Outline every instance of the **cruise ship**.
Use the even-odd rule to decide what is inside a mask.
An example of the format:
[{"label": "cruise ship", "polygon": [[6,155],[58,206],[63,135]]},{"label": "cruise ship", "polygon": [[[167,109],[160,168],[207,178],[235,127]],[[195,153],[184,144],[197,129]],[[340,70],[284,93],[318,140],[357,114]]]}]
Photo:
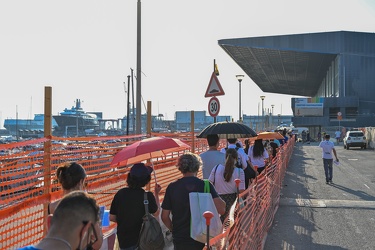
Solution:
[{"label": "cruise ship", "polygon": [[[4,120],[4,127],[13,135],[17,134],[16,131],[24,130],[33,131],[44,131],[44,114],[35,114],[33,119],[15,119],[11,118],[7,119]],[[57,125],[56,121],[52,118],[52,128],[56,127]]]},{"label": "cruise ship", "polygon": [[52,117],[56,120],[58,127],[57,129],[63,131],[72,130],[72,129],[81,131],[89,129],[95,129],[99,127],[99,123],[98,118],[96,114],[87,112],[82,109],[81,104],[81,100],[76,98],[75,106],[73,106],[69,109],[65,107],[64,111],[59,113],[59,115],[55,115]]}]

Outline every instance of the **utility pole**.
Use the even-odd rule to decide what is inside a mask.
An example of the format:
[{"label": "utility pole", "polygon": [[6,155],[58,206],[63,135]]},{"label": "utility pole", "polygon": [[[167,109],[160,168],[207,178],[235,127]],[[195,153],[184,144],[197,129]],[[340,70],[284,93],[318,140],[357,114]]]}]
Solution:
[{"label": "utility pole", "polygon": [[126,125],[127,123],[126,128],[126,134],[129,135],[129,123],[130,107],[130,75],[128,75],[127,78],[128,78],[127,93],[127,116]]},{"label": "utility pole", "polygon": [[134,71],[131,67],[131,74],[132,90],[132,134],[135,134],[135,122],[136,124],[135,117],[135,109],[134,102],[135,104],[134,97]]},{"label": "utility pole", "polygon": [[141,71],[142,73],[141,66],[141,2],[142,1],[138,0],[137,5],[137,75],[136,73],[137,79],[137,88],[136,109],[136,134],[140,134],[142,133],[141,128],[142,128],[141,119],[141,96],[142,98],[141,89]]},{"label": "utility pole", "polygon": [[271,107],[272,107],[271,120],[271,126],[275,125],[274,124],[274,106],[276,105],[272,104]]}]

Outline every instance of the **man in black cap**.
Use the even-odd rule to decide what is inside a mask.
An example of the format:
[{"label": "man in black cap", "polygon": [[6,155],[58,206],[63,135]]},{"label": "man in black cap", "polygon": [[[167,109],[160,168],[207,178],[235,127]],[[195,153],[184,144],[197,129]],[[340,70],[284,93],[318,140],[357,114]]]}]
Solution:
[{"label": "man in black cap", "polygon": [[[153,169],[143,163],[135,163],[128,174],[127,181],[128,187],[120,189],[115,195],[110,208],[110,220],[117,223],[117,235],[119,243],[121,249],[136,247],[138,242],[140,232],[142,224],[142,218],[145,214],[144,199],[144,194],[145,190],[143,188],[150,182]],[[154,192],[155,196],[152,192],[147,192],[148,205],[150,213],[158,217],[160,204],[159,201],[159,193],[161,189],[160,185],[156,184]]]}]

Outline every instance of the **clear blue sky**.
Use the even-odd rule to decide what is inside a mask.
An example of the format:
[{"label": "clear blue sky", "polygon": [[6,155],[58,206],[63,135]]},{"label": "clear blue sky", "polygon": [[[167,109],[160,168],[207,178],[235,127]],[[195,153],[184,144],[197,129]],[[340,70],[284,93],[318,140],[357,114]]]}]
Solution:
[{"label": "clear blue sky", "polygon": [[[51,86],[53,95],[53,114],[60,112],[66,107],[72,107],[76,98],[80,98],[84,109],[88,111],[102,111],[105,118],[120,118],[126,114],[126,96],[124,85],[130,72],[130,68],[136,69],[136,0],[113,0],[109,1],[83,0],[56,1],[52,0],[2,0],[0,4],[0,64],[1,70],[0,127],[6,118],[11,117],[15,118],[17,106],[19,118],[30,118],[36,113],[43,113],[44,95],[44,86]],[[162,113],[166,119],[173,119],[174,111],[207,110],[208,100],[204,96],[212,71],[214,58],[220,70],[219,80],[225,92],[225,96],[219,96],[221,107],[220,115],[231,115],[238,120],[238,83],[234,75],[244,73],[218,45],[218,40],[230,38],[346,30],[350,31],[375,32],[375,12],[374,1],[330,0],[305,1],[295,0],[278,1],[222,0],[187,1],[165,0],[142,0],[142,95],[145,103],[152,100],[152,114]],[[249,115],[258,113],[261,94],[266,96],[264,103],[265,108],[271,108],[271,104],[275,105],[274,113],[291,114],[290,100],[293,96],[263,93],[247,75],[242,83],[242,113]]]}]

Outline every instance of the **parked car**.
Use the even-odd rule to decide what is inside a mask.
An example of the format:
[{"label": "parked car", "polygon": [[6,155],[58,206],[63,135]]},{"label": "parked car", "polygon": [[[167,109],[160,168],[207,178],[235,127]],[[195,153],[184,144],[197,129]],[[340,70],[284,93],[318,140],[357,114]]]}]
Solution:
[{"label": "parked car", "polygon": [[346,135],[343,140],[344,144],[344,149],[345,147],[348,151],[350,147],[361,147],[362,149],[366,149],[367,145],[366,137],[365,137],[363,132],[361,131],[347,131]]}]

